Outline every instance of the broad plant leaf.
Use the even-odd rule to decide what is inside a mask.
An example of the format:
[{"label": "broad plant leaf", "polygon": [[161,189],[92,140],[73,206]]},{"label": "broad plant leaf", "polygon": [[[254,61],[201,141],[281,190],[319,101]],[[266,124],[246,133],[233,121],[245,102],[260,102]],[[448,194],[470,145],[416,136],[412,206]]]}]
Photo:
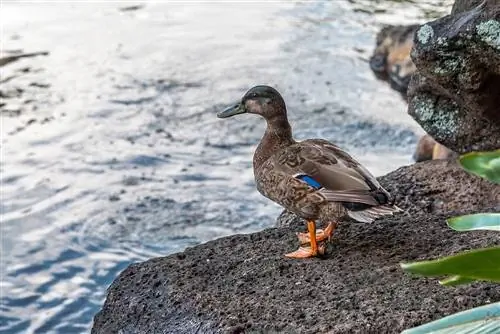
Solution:
[{"label": "broad plant leaf", "polygon": [[402,334],[472,334],[495,333],[500,333],[500,303],[497,302],[453,314],[448,316],[426,324],[403,331]]},{"label": "broad plant leaf", "polygon": [[450,286],[455,286],[463,284],[471,283],[477,280],[467,277],[456,275],[457,276],[452,276],[448,278],[439,281],[439,282],[441,285]]},{"label": "broad plant leaf", "polygon": [[470,279],[491,281],[500,283],[500,247],[492,247],[469,251],[454,255],[434,260],[409,263],[402,263],[401,266],[405,271],[426,276],[461,276]]},{"label": "broad plant leaf", "polygon": [[447,219],[448,226],[453,229],[457,231],[489,230],[496,231],[500,231],[500,213],[479,213],[477,214],[473,214],[455,217]]},{"label": "broad plant leaf", "polygon": [[459,160],[463,168],[469,172],[476,175],[495,183],[500,184],[500,148],[499,150],[484,152],[471,152],[460,156]]},{"label": "broad plant leaf", "polygon": [[[500,282],[500,247],[494,247],[470,251],[434,260],[400,264],[404,271],[427,276],[449,276],[448,278],[441,280],[440,284],[448,286],[454,286],[481,280]],[[467,334],[500,333],[500,303],[494,303],[454,314],[432,322],[402,332],[402,334]],[[495,183],[500,184],[500,149],[492,152],[472,152],[461,156],[459,160],[463,168],[467,171]],[[500,213],[480,213],[451,218],[447,220],[449,227],[457,231],[489,230],[500,231]]]}]

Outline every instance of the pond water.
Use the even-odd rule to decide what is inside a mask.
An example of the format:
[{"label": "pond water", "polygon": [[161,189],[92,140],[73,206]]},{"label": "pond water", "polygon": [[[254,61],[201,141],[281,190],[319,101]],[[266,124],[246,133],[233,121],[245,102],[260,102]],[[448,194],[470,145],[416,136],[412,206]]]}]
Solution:
[{"label": "pond water", "polygon": [[2,97],[1,132],[1,277],[0,332],[5,333],[87,333],[113,279],[131,263],[180,251],[188,247],[229,234],[254,232],[273,225],[282,208],[259,195],[254,186],[251,164],[253,151],[264,130],[264,122],[250,115],[224,120],[215,118],[216,111],[241,97],[254,84],[268,84],[276,87],[286,99],[296,138],[323,137],[344,147],[378,176],[408,163],[421,129],[406,113],[406,102],[385,83],[378,81],[370,71],[367,61],[374,46],[375,35],[383,23],[410,24],[448,13],[451,4],[432,1],[405,2],[340,0],[327,2],[217,3],[149,3],[133,9],[131,3],[93,3],[1,2],[2,50],[49,51],[49,56],[24,59],[2,67]]}]

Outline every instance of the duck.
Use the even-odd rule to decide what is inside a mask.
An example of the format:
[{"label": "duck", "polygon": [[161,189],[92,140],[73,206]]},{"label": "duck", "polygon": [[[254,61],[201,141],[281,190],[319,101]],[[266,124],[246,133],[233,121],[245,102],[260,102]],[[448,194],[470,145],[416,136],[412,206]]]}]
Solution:
[{"label": "duck", "polygon": [[[264,85],[258,85],[247,91],[239,102],[231,105],[218,113],[217,118],[227,118],[243,114],[253,114],[261,116],[268,123],[264,134],[253,155],[253,170],[256,187],[260,194],[307,221],[307,233],[296,233],[300,245],[298,249],[284,255],[288,258],[302,259],[324,255],[326,242],[330,241],[339,222],[346,219],[362,223],[369,223],[382,216],[389,215],[402,210],[395,205],[395,200],[387,190],[383,188],[374,176],[348,153],[326,139],[309,139],[297,141],[293,138],[291,126],[287,117],[287,110],[284,99],[278,91],[272,87]],[[318,230],[315,224],[319,221],[326,227]]]}]

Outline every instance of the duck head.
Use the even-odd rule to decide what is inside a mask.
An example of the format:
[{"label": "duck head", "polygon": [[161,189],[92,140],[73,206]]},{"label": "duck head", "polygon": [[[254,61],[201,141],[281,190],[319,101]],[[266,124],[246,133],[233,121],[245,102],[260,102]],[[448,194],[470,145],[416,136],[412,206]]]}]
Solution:
[{"label": "duck head", "polygon": [[260,85],[252,88],[245,94],[240,102],[233,105],[218,113],[216,117],[225,118],[240,114],[247,113],[260,115],[268,120],[278,117],[286,116],[286,109],[284,100],[278,91],[271,87],[262,85]]}]

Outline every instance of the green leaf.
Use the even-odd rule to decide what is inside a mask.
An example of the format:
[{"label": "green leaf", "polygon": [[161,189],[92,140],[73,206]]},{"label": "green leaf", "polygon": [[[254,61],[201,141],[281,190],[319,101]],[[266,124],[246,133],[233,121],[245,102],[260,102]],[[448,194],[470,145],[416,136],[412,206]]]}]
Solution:
[{"label": "green leaf", "polygon": [[453,229],[457,231],[487,230],[500,231],[500,213],[481,213],[477,214],[474,214],[455,217],[447,219],[448,226]]},{"label": "green leaf", "polygon": [[489,180],[489,181],[500,184],[500,149],[496,150],[487,152],[472,152],[462,155],[459,160],[463,168],[469,172],[476,175]]},{"label": "green leaf", "polygon": [[500,247],[494,247],[490,248],[485,248],[466,252],[451,256],[429,261],[422,261],[410,263],[402,263],[401,266],[405,271],[426,276],[462,276],[471,279],[492,281],[500,283]]},{"label": "green leaf", "polygon": [[500,302],[497,302],[457,313],[448,316],[426,324],[403,331],[402,334],[465,334],[500,333]]},{"label": "green leaf", "polygon": [[467,277],[456,275],[443,280],[441,280],[438,282],[442,285],[449,286],[455,286],[463,284],[471,283],[477,280]]}]

